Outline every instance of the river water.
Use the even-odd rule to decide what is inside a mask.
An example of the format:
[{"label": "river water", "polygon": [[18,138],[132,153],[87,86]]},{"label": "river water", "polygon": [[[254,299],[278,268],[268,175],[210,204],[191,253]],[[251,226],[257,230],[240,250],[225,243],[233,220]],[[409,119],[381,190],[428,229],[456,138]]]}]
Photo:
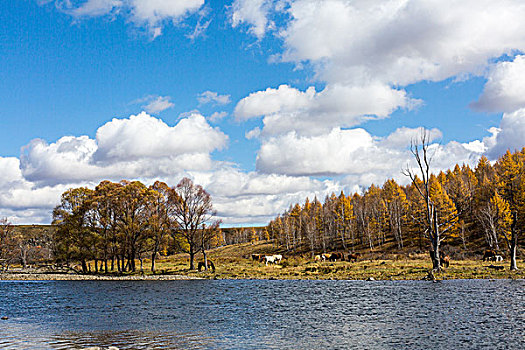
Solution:
[{"label": "river water", "polygon": [[425,349],[525,349],[525,280],[452,280],[435,283],[422,281],[288,281],[262,280],[193,280],[188,281],[40,281],[36,282],[0,281],[0,315],[9,319],[0,321],[0,349],[82,349],[95,346],[105,349],[112,345],[122,349]]}]

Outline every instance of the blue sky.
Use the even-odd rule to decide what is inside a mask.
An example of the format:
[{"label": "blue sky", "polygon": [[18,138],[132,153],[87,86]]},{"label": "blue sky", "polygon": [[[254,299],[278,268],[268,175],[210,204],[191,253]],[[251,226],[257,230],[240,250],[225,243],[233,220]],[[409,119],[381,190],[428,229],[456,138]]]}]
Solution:
[{"label": "blue sky", "polygon": [[406,183],[399,170],[410,161],[407,146],[423,127],[432,133],[437,151],[435,170],[446,169],[457,162],[474,164],[483,153],[493,160],[507,149],[523,148],[525,128],[525,59],[521,54],[525,48],[525,5],[520,1],[437,1],[263,0],[216,2],[200,0],[81,0],[1,1],[0,7],[0,159],[0,215],[18,223],[49,222],[51,210],[64,190],[73,186],[93,186],[101,180],[138,179],[148,184],[159,178],[174,186],[183,176],[189,176],[210,190],[220,217],[226,225],[263,224],[291,204],[314,196],[323,197],[332,191],[357,191],[392,177]]}]

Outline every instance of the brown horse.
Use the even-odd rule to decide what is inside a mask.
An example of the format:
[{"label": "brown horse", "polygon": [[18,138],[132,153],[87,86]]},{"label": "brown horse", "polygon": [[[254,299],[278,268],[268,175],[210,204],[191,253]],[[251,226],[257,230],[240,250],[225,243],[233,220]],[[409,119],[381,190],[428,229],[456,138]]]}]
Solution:
[{"label": "brown horse", "polygon": [[257,261],[263,261],[264,259],[264,255],[262,254],[252,254],[251,256],[252,260]]},{"label": "brown horse", "polygon": [[356,252],[357,253],[352,253],[348,254],[347,258],[349,262],[350,261],[357,262],[358,258],[362,255],[360,253]]},{"label": "brown horse", "polygon": [[[450,257],[447,255],[442,251],[440,251],[439,254],[440,262],[440,266],[442,267],[446,267],[448,268],[450,264]],[[434,252],[435,251],[431,250],[429,252],[432,260],[434,260]]]},{"label": "brown horse", "polygon": [[450,264],[450,257],[447,255],[442,256],[444,257],[440,257],[440,264],[442,267],[446,267],[448,268]]},{"label": "brown horse", "polygon": [[[211,268],[213,274],[214,272],[215,274],[215,266],[211,260],[207,260],[208,265],[208,269]],[[205,262],[203,261],[199,262],[198,263],[198,271],[201,272],[201,271],[205,266]]]},{"label": "brown horse", "polygon": [[344,257],[343,253],[337,252],[335,252],[330,254],[330,257],[328,257],[329,262],[330,261],[335,261],[339,260],[344,261]]},{"label": "brown horse", "polygon": [[497,255],[495,250],[485,250],[483,258],[483,261],[492,261],[496,255]]}]

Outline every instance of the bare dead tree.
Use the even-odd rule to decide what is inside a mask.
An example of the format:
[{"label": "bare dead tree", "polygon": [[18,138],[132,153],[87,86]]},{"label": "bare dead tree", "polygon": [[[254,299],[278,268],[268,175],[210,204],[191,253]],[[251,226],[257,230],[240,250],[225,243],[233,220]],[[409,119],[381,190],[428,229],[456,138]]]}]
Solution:
[{"label": "bare dead tree", "polygon": [[1,267],[0,271],[8,270],[10,261],[12,257],[11,256],[11,246],[10,246],[12,230],[12,226],[7,218],[2,218],[4,219],[0,219],[0,267]]},{"label": "bare dead tree", "polygon": [[425,219],[426,233],[431,245],[431,254],[433,266],[433,270],[439,271],[441,269],[439,249],[442,240],[440,236],[440,226],[438,222],[438,217],[435,205],[431,199],[430,188],[430,175],[431,177],[430,167],[432,160],[432,156],[429,152],[430,140],[430,134],[423,130],[418,141],[413,140],[410,146],[410,150],[416,161],[418,168],[418,172],[421,176],[421,181],[419,181],[415,171],[408,166],[403,170],[403,174],[409,177],[417,191],[424,201],[425,205]]}]

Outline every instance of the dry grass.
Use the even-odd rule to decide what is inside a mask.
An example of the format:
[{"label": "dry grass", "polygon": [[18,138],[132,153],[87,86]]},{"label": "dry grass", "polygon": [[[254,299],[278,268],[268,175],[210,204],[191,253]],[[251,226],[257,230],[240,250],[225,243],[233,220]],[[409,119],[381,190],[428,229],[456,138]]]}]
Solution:
[{"label": "dry grass", "polygon": [[[251,260],[251,253],[264,253],[269,254],[282,253],[270,244],[261,243],[256,245],[247,244],[235,245],[219,248],[209,252],[208,256],[214,263],[216,267],[216,273],[191,271],[188,269],[189,263],[187,255],[178,255],[164,258],[157,260],[157,273],[174,274],[205,278],[236,279],[355,279],[361,280],[371,278],[378,280],[420,280],[426,277],[432,266],[429,258],[424,254],[394,254],[382,255],[372,254],[364,255],[364,259],[355,263],[349,262],[315,262],[308,257],[300,256],[285,256],[281,264],[267,266],[263,263]],[[464,259],[452,261],[450,266],[441,273],[436,275],[436,279],[499,279],[503,278],[516,279],[525,279],[525,264],[521,259],[518,263],[518,271],[510,271],[508,260],[501,263],[491,263],[474,260]],[[488,268],[490,264],[504,266],[503,270]],[[143,265],[149,268],[149,260]],[[202,258],[198,256],[197,261]]]}]

